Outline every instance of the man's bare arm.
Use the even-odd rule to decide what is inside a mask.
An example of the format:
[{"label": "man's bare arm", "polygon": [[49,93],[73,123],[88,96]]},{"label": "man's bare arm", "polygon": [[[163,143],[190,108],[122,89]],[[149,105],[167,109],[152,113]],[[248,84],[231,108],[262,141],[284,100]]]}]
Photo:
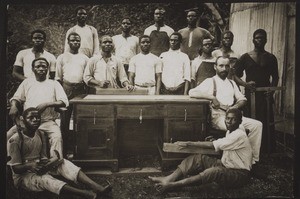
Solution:
[{"label": "man's bare arm", "polygon": [[15,65],[14,64],[13,69],[12,76],[16,79],[20,81],[23,81],[25,78],[26,80],[26,78],[23,73],[23,67]]}]

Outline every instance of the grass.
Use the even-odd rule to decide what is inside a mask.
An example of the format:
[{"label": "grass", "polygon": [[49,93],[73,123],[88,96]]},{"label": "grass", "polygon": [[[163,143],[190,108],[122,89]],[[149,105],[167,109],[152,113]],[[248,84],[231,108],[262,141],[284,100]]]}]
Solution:
[{"label": "grass", "polygon": [[[102,197],[100,198],[127,199],[149,199],[184,198],[293,198],[293,161],[286,157],[261,157],[261,168],[268,176],[264,179],[258,179],[254,177],[251,177],[250,182],[244,187],[236,189],[209,189],[209,187],[199,186],[187,187],[163,194],[158,193],[154,187],[152,182],[148,179],[148,175],[159,176],[167,175],[169,172],[156,173],[152,174],[146,173],[137,173],[131,174],[117,173],[110,175],[88,175],[94,180],[103,185],[107,179],[113,186],[113,190],[110,197]],[[57,196],[47,193],[40,193],[33,196],[29,196],[29,198],[45,198],[52,199],[57,198]],[[7,199],[17,199],[17,194],[7,191]],[[79,199],[79,197],[73,196],[58,197],[63,199]]]}]

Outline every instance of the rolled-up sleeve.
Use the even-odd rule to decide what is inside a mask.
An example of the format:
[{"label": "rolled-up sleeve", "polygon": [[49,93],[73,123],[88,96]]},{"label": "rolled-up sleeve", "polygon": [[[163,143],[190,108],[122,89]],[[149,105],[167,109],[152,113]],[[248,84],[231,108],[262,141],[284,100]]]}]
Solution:
[{"label": "rolled-up sleeve", "polygon": [[[215,151],[226,150],[236,150],[244,147],[243,142],[244,144],[244,139],[242,139],[242,136],[243,132],[237,132],[233,135],[227,135],[226,137],[218,139],[218,140],[213,141],[213,146],[214,144]],[[236,131],[240,131],[242,130],[238,130]]]},{"label": "rolled-up sleeve", "polygon": [[84,71],[83,79],[86,84],[88,84],[90,80],[94,78],[94,74],[95,66],[96,62],[95,64],[95,60],[94,58],[90,58],[87,63],[87,65]]},{"label": "rolled-up sleeve", "polygon": [[212,78],[208,78],[204,80],[201,84],[196,87],[192,89],[190,89],[189,94],[190,97],[193,97],[198,95],[198,93],[203,93],[208,95],[212,95],[213,93],[213,82]]},{"label": "rolled-up sleeve", "polygon": [[55,96],[57,101],[61,101],[65,103],[64,104],[66,105],[67,108],[69,106],[69,102],[66,94],[63,88],[60,84],[59,82],[55,81]]}]

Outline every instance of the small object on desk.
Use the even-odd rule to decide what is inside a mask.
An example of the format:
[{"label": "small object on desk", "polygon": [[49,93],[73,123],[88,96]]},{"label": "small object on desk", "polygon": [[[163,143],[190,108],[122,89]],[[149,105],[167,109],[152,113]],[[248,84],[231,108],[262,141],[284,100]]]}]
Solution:
[{"label": "small object on desk", "polygon": [[103,95],[148,95],[149,93],[149,92],[148,88],[137,88],[132,91],[129,92],[127,89],[123,88],[106,88],[94,87],[90,87],[90,94]]},{"label": "small object on desk", "polygon": [[166,152],[183,153],[198,153],[212,155],[219,155],[220,153],[215,151],[214,149],[210,149],[197,147],[193,146],[188,146],[183,148],[179,145],[174,143],[164,143],[163,146],[163,151]]}]

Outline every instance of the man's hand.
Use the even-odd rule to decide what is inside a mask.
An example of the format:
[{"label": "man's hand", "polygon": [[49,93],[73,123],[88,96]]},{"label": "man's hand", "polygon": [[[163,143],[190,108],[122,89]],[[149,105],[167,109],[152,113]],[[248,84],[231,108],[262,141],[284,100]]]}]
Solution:
[{"label": "man's hand", "polygon": [[15,120],[19,115],[19,111],[17,107],[15,106],[11,106],[9,113],[9,115],[14,122]]},{"label": "man's hand", "polygon": [[43,104],[39,104],[36,108],[38,109],[39,113],[43,113],[41,112],[45,111],[46,108],[48,108],[48,103],[41,103]]},{"label": "man's hand", "polygon": [[256,87],[256,83],[253,81],[248,81],[250,82],[246,82],[245,88],[251,90],[249,91],[254,92]]},{"label": "man's hand", "polygon": [[220,102],[214,97],[212,100],[212,107],[216,109],[219,109],[220,107]]},{"label": "man's hand", "polygon": [[43,167],[44,167],[44,163],[36,162],[32,162],[27,164],[29,167],[29,169],[28,170],[34,173],[38,174]]},{"label": "man's hand", "polygon": [[188,147],[189,145],[190,147],[190,142],[182,141],[178,141],[173,143],[179,146],[179,149],[184,149]]},{"label": "man's hand", "polygon": [[128,83],[125,87],[127,90],[128,91],[130,92],[134,90],[135,88],[135,87],[129,84]]},{"label": "man's hand", "polygon": [[205,141],[210,141],[211,142],[215,140],[217,140],[212,136],[207,136],[205,139]]},{"label": "man's hand", "polygon": [[108,88],[108,86],[110,83],[110,81],[109,80],[105,80],[103,81],[99,81],[98,84],[101,88]]}]

